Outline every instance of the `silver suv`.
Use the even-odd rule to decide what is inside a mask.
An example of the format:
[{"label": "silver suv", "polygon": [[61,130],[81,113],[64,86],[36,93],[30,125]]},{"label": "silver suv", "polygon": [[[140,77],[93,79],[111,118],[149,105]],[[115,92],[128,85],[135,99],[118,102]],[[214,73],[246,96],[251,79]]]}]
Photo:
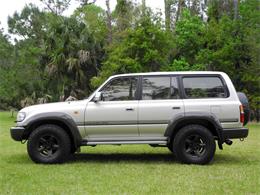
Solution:
[{"label": "silver suv", "polygon": [[243,127],[247,122],[249,117],[247,113],[248,109],[248,104],[245,94],[237,94],[235,89],[229,77],[224,72],[156,72],[152,73],[125,74],[112,76],[103,84],[87,99],[79,101],[53,103],[26,107],[19,112],[17,118],[17,126],[11,128],[11,137],[17,141],[28,141],[27,148],[30,158],[37,163],[57,163],[64,162],[68,157],[82,146],[92,146],[108,144],[148,144],[155,147],[168,147],[178,160],[184,163],[201,164],[207,164],[213,159],[217,142],[220,149],[222,149],[223,142],[231,146],[233,138],[245,138],[248,134],[248,129]]}]

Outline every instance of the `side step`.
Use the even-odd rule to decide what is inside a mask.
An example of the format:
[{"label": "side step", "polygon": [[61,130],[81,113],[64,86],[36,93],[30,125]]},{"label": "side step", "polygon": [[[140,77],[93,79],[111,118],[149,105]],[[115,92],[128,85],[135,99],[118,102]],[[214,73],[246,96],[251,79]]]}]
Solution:
[{"label": "side step", "polygon": [[141,141],[143,140],[128,141],[130,140],[124,141],[88,141],[84,140],[82,143],[83,147],[84,145],[87,146],[104,145],[113,145],[130,144],[165,144],[166,146],[167,142],[166,140],[149,140]]}]

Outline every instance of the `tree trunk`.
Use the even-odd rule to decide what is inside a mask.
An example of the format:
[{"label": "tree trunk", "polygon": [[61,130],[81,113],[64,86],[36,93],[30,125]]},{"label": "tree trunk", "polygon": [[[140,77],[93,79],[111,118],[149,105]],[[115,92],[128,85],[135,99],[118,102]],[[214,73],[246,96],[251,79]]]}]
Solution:
[{"label": "tree trunk", "polygon": [[171,21],[170,14],[171,16],[170,11],[171,5],[170,0],[164,0],[165,10],[165,26],[167,31],[170,31],[171,27],[170,23]]},{"label": "tree trunk", "polygon": [[112,20],[110,6],[110,1],[108,0],[106,0],[106,5],[107,9],[106,12],[107,16],[107,20],[108,36],[108,41],[110,45],[112,42]]},{"label": "tree trunk", "polygon": [[142,14],[145,15],[146,5],[146,0],[142,0]]},{"label": "tree trunk", "polygon": [[178,0],[178,4],[176,16],[176,22],[174,23],[177,23],[180,17],[182,8],[183,8],[183,4],[185,4],[184,0]]},{"label": "tree trunk", "polygon": [[239,4],[238,0],[233,0],[234,6],[234,20],[237,20],[238,18],[238,4]]}]

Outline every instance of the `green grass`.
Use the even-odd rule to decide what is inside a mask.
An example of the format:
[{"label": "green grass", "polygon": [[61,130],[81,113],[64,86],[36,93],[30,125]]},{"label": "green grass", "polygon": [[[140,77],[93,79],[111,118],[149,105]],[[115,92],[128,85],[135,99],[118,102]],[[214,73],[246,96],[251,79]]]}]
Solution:
[{"label": "green grass", "polygon": [[10,138],[9,129],[14,123],[14,118],[10,118],[11,113],[0,112],[0,194],[111,194],[206,194],[260,194],[260,124],[254,124],[249,125],[250,130],[249,137],[243,142],[236,140],[231,147],[224,144],[224,151],[217,149],[214,161],[212,164],[206,166],[186,165],[180,164],[174,159],[169,151],[165,148],[154,148],[145,145],[127,146],[110,146],[82,147],[82,153],[76,155],[67,163],[60,165],[41,165],[33,163],[29,158],[26,151],[26,144],[22,144],[14,141]]}]

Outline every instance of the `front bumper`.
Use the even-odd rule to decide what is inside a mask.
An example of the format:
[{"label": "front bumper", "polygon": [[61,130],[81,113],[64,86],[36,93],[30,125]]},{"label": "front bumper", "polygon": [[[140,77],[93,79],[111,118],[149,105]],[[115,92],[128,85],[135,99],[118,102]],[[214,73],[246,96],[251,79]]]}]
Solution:
[{"label": "front bumper", "polygon": [[23,136],[25,131],[25,128],[23,127],[11,127],[10,132],[12,138],[16,141],[21,141],[23,140]]},{"label": "front bumper", "polygon": [[222,133],[224,140],[229,139],[240,138],[244,138],[248,136],[248,130],[249,132],[248,128],[237,128],[235,129],[223,129]]}]

